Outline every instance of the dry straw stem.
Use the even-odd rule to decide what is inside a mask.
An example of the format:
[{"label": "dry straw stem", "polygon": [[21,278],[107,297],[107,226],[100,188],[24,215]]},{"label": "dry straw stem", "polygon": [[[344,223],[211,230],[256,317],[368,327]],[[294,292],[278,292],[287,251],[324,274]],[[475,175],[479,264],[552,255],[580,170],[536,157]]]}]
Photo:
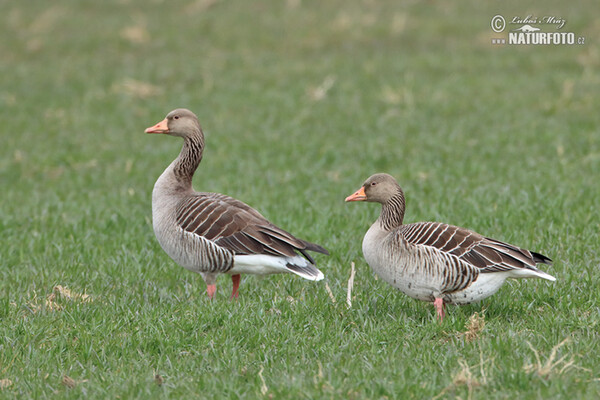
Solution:
[{"label": "dry straw stem", "polygon": [[[92,298],[86,293],[77,293],[61,285],[56,285],[51,293],[46,296],[44,303],[46,310],[53,311],[60,311],[64,307],[56,302],[59,297],[64,300],[75,301],[83,303],[91,302]],[[34,292],[34,297],[28,304],[34,314],[41,310],[42,306],[38,302],[37,293]]]},{"label": "dry straw stem", "polygon": [[322,361],[317,361],[318,370],[316,375],[314,375],[313,380],[313,382],[315,386],[319,386],[323,389],[328,390],[333,390],[333,388],[329,382],[324,381],[325,377],[323,371],[323,366],[321,362]]},{"label": "dry straw stem", "polygon": [[262,374],[264,367],[261,366],[261,368],[258,374],[261,381],[261,389],[260,387],[261,393],[262,395],[266,395],[267,391],[268,393],[268,388],[266,385],[265,379],[264,378]]},{"label": "dry straw stem", "polygon": [[9,379],[0,379],[0,390],[5,389],[3,388],[7,388],[11,386],[12,386],[13,382]]},{"label": "dry straw stem", "polygon": [[60,285],[58,285],[53,288],[53,292],[59,295],[63,298],[70,300],[76,300],[82,302],[90,302],[92,301],[89,295],[85,293],[82,294],[74,292],[67,288]]},{"label": "dry straw stem", "polygon": [[560,375],[571,369],[578,369],[590,372],[590,370],[575,365],[573,355],[569,361],[565,361],[568,355],[564,355],[556,360],[558,350],[571,339],[568,337],[552,348],[550,355],[543,365],[540,359],[539,352],[535,349],[531,343],[527,341],[528,345],[534,353],[536,360],[535,364],[526,364],[523,368],[525,372],[529,373],[534,372],[539,376],[546,379],[553,373]]},{"label": "dry straw stem", "polygon": [[333,304],[337,303],[336,302],[336,300],[327,282],[325,282],[325,287],[328,294]]},{"label": "dry straw stem", "polygon": [[61,381],[61,384],[67,387],[72,389],[72,388],[76,387],[77,383],[74,379],[66,375],[64,375]]},{"label": "dry straw stem", "polygon": [[472,341],[475,339],[477,339],[485,327],[485,309],[480,315],[477,311],[472,315],[466,325],[466,331],[464,332],[464,336],[467,341]]},{"label": "dry straw stem", "polygon": [[[50,293],[44,300],[44,305],[47,310],[52,311],[57,311],[62,310],[62,307],[55,302],[56,297],[54,293]],[[34,290],[33,298],[27,303],[32,313],[35,314],[42,309],[42,305],[38,303],[38,297],[36,292]]]},{"label": "dry straw stem", "polygon": [[459,360],[460,369],[454,377],[452,383],[442,390],[439,394],[435,396],[432,400],[436,400],[440,398],[450,391],[454,390],[459,387],[466,385],[468,392],[468,399],[470,400],[472,397],[473,388],[477,387],[481,385],[479,381],[475,378],[474,378],[470,367],[467,365],[466,360]]},{"label": "dry straw stem", "polygon": [[336,76],[327,76],[322,83],[318,86],[309,88],[308,91],[309,97],[314,101],[319,101],[324,99],[329,91],[333,86],[336,80]]},{"label": "dry straw stem", "polygon": [[319,361],[317,361],[318,369],[317,375],[315,376],[314,377],[314,383],[317,384],[322,381],[324,377],[322,363]]},{"label": "dry straw stem", "polygon": [[[462,359],[458,361],[460,368],[453,378],[452,383],[442,390],[439,394],[431,399],[434,400],[441,398],[447,394],[448,392],[456,390],[459,386],[467,386],[468,395],[467,399],[471,400],[473,396],[473,392],[476,387],[487,385],[488,381],[485,365],[487,363],[493,364],[494,360],[491,358],[484,361],[483,354],[480,348],[480,363],[474,366],[469,367],[466,361]],[[472,369],[477,368],[478,366],[480,377],[478,378],[474,376]]]},{"label": "dry straw stem", "polygon": [[346,304],[347,302],[347,307],[350,308],[352,307],[352,299],[351,295],[354,283],[355,272],[355,266],[354,262],[351,262],[351,272],[350,277],[348,281],[347,295]]}]

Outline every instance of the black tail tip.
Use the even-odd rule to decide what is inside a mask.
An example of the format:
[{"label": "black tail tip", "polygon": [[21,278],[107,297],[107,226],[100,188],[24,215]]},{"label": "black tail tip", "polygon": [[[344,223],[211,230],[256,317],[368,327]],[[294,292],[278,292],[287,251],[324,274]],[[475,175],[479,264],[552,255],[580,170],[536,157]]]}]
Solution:
[{"label": "black tail tip", "polygon": [[309,242],[304,241],[306,251],[307,250],[312,251],[323,254],[328,255],[330,254],[328,250],[321,246],[317,244]]},{"label": "black tail tip", "polygon": [[532,251],[531,253],[536,263],[541,263],[549,265],[552,265],[553,261],[550,258],[538,253]]}]

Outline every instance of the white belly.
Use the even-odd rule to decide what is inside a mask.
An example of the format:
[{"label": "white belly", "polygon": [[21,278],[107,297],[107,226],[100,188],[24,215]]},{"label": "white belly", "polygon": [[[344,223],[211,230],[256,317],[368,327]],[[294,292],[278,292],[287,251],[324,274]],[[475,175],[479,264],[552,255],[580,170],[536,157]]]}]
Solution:
[{"label": "white belly", "polygon": [[496,293],[508,277],[508,274],[504,272],[495,272],[491,273],[479,274],[477,280],[464,290],[450,294],[445,294],[443,298],[446,303],[461,305],[468,304],[482,300]]}]

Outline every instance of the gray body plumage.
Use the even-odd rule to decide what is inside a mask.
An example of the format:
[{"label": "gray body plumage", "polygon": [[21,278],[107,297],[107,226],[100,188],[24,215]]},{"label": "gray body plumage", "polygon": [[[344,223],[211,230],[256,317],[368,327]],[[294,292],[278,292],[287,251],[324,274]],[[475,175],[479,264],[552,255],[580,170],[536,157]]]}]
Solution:
[{"label": "gray body plumage", "polygon": [[[215,285],[217,274],[224,273],[235,275],[242,273],[265,274],[288,272],[313,280],[323,279],[323,275],[315,266],[312,258],[306,251],[313,251],[329,254],[323,247],[297,238],[269,222],[257,211],[243,202],[222,194],[193,191],[192,178],[202,158],[204,143],[204,137],[196,117],[190,110],[178,109],[169,113],[165,119],[155,126],[147,129],[146,133],[165,133],[184,138],[184,144],[178,157],[170,164],[156,181],[152,194],[152,211],[154,232],[162,248],[174,261],[187,269],[201,274],[208,285]],[[234,294],[237,289],[234,283]]]},{"label": "gray body plumage", "polygon": [[403,225],[405,206],[404,194],[394,179],[386,174],[378,174],[369,178],[357,193],[349,197],[347,201],[363,200],[381,202],[382,213],[364,236],[362,247],[365,260],[383,280],[415,299],[434,302],[438,298],[449,304],[466,304],[481,300],[495,293],[508,278],[523,278],[536,277],[552,281],[556,278],[536,268],[537,263],[551,264],[551,260],[543,255],[486,237],[467,229],[437,222],[423,222]]},{"label": "gray body plumage", "polygon": [[[536,268],[517,267],[505,265],[501,268],[486,271],[484,267],[479,267],[470,263],[463,257],[430,245],[419,244],[406,239],[404,229],[391,233],[382,229],[376,223],[369,230],[363,239],[363,253],[367,262],[382,279],[411,297],[420,300],[433,302],[437,298],[442,298],[446,304],[467,304],[481,300],[494,294],[508,278],[538,277],[553,280],[551,276],[544,273]],[[447,225],[435,223],[419,223],[445,228],[458,228]],[[444,230],[439,230],[433,234],[438,234]],[[402,227],[412,228],[411,224]]]},{"label": "gray body plumage", "polygon": [[152,195],[152,206],[153,226],[156,237],[163,250],[178,264],[191,271],[202,274],[207,284],[214,284],[217,274],[227,272],[232,269],[234,253],[197,234],[186,230],[177,222],[177,212],[185,202],[195,194],[186,190],[174,189],[174,175],[173,171],[176,160],[164,171],[155,184]]}]

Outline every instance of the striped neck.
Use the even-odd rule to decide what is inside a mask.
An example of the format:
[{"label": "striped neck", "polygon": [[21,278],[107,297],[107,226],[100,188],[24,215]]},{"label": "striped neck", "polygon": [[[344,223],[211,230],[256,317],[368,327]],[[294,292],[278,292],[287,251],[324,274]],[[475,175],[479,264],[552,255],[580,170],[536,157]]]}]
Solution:
[{"label": "striped neck", "polygon": [[187,189],[192,187],[192,178],[198,166],[202,159],[204,144],[204,136],[201,130],[198,130],[195,134],[184,137],[184,144],[180,153],[176,160],[174,161],[173,170],[174,175],[177,182]]},{"label": "striped neck", "polygon": [[402,225],[405,211],[405,198],[402,191],[398,186],[398,191],[384,203],[382,203],[382,209],[379,221],[381,228],[387,231],[391,231],[398,228]]}]

